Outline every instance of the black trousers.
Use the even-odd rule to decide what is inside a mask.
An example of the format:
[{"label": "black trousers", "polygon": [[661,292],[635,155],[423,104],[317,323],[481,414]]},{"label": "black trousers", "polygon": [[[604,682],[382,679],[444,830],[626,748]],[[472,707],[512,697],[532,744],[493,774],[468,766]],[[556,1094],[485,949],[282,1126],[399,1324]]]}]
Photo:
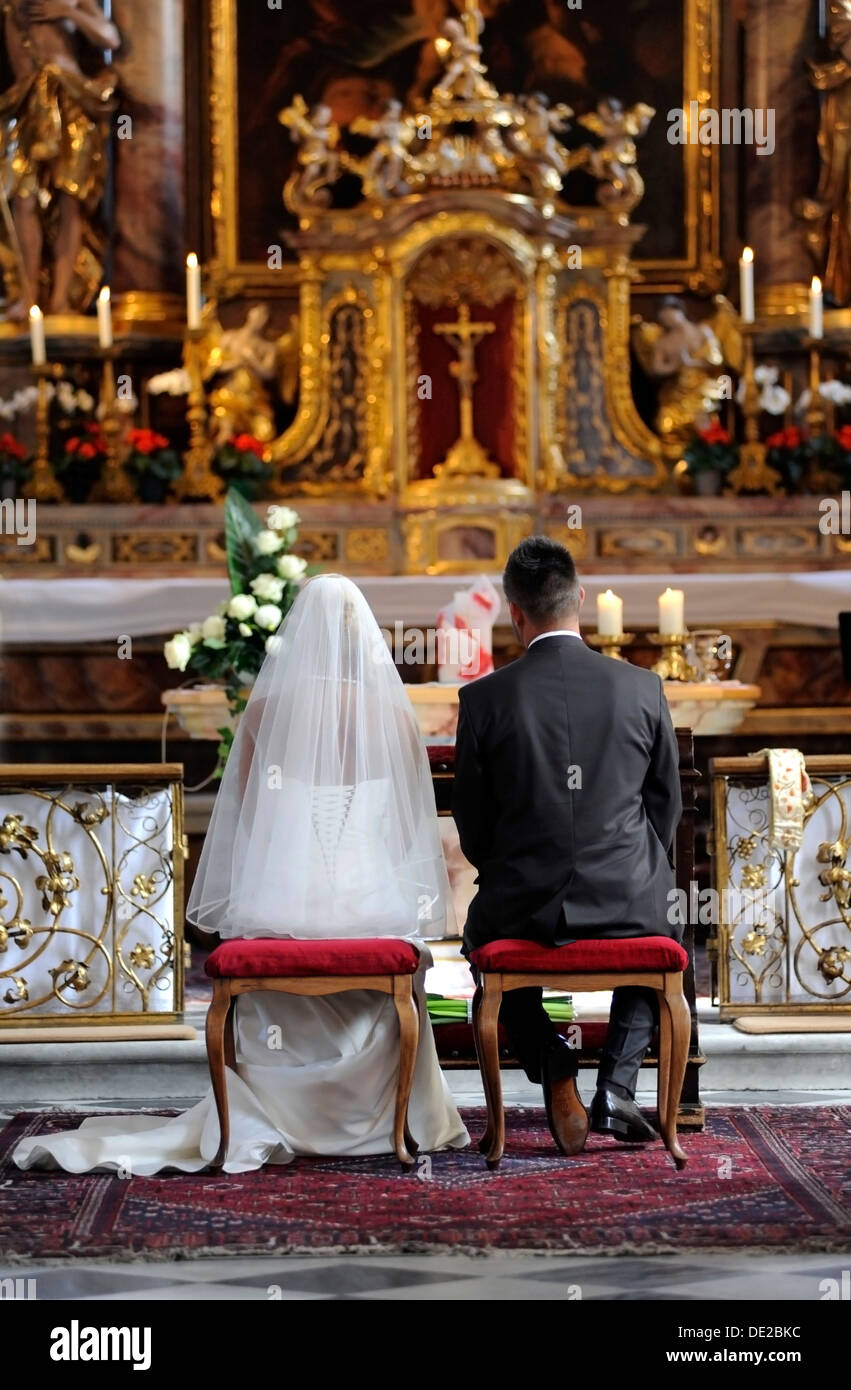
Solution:
[{"label": "black trousers", "polygon": [[[597,1078],[598,1087],[613,1085],[632,1099],[635,1095],[640,1067],[658,1020],[658,1003],[655,991],[636,986],[624,986],[614,989],[608,1030]],[[541,1082],[541,1052],[559,1047],[558,1032],[543,1007],[541,988],[529,987],[504,992],[500,1010],[500,1020],[505,1028],[515,1055],[531,1081]]]}]

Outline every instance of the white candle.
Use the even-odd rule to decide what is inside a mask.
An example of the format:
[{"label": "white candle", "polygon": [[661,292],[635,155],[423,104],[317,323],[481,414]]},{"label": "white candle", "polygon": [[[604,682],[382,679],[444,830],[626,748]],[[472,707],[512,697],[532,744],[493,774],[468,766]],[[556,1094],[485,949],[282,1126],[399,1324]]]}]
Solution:
[{"label": "white candle", "polygon": [[99,340],[101,349],[108,350],[114,345],[111,303],[111,293],[109,287],[103,287],[100,292],[97,306],[98,318]]},{"label": "white candle", "polygon": [[39,307],[35,305],[29,311],[32,360],[34,366],[39,367],[46,365],[46,345],[43,313]]},{"label": "white candle", "polygon": [[821,280],[815,276],[812,281],[810,295],[810,335],[813,340],[821,340],[824,336],[824,307],[822,285]]},{"label": "white candle", "polygon": [[195,330],[201,328],[202,293],[201,278],[201,270],[196,253],[191,253],[187,258],[187,322],[190,330]]},{"label": "white candle", "polygon": [[752,324],[755,320],[754,256],[752,248],[746,247],[739,262],[740,272],[740,288],[741,316],[743,323]]},{"label": "white candle", "polygon": [[598,634],[604,636],[619,636],[623,634],[623,601],[609,589],[597,597],[597,622]]},{"label": "white candle", "polygon": [[660,597],[658,602],[659,610],[659,632],[663,635],[681,635],[685,633],[684,618],[684,591],[668,588]]}]

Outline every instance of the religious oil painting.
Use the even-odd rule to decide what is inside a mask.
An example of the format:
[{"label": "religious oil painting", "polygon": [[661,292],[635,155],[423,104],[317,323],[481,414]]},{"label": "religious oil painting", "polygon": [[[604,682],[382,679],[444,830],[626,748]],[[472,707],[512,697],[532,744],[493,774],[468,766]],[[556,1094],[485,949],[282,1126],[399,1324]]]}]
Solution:
[{"label": "religious oil painting", "polygon": [[[435,44],[447,19],[458,13],[452,0],[309,0],[281,11],[214,0],[214,101],[222,116],[220,185],[236,194],[228,226],[219,228],[226,266],[260,266],[295,223],[283,205],[282,188],[294,165],[297,150],[277,116],[299,93],[310,107],[320,103],[330,108],[333,121],[343,129],[360,117],[375,119],[394,98],[415,112],[440,78],[441,61]],[[713,158],[698,160],[695,149],[668,142],[668,113],[713,89],[718,0],[630,0],[572,8],[565,0],[483,0],[483,60],[498,91],[520,95],[543,93],[553,102],[567,103],[579,117],[594,111],[600,101],[613,95],[627,105],[645,101],[657,112],[640,144],[640,167],[647,191],[637,219],[647,230],[638,248],[637,259],[654,280],[686,279],[705,268],[714,229],[705,223],[698,229],[696,211],[706,179],[713,178]],[[583,134],[576,128],[564,137],[568,146]]]}]

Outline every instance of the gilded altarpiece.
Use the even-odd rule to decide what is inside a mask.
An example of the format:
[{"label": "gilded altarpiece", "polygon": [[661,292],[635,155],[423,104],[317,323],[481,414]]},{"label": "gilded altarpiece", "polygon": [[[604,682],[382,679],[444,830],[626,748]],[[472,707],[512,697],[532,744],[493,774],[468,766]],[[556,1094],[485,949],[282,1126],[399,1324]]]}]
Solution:
[{"label": "gilded altarpiece", "polygon": [[[501,566],[513,543],[534,529],[539,497],[576,490],[656,490],[668,479],[660,440],[641,422],[631,395],[629,333],[636,250],[645,230],[631,221],[645,191],[636,148],[656,114],[650,106],[602,100],[574,124],[574,109],[543,96],[504,97],[490,79],[484,57],[487,26],[475,0],[462,0],[442,26],[430,92],[413,105],[391,97],[376,116],[357,115],[345,129],[329,104],[310,105],[298,92],[278,115],[299,154],[283,189],[285,206],[298,227],[284,235],[299,292],[298,402],[294,421],[267,449],[276,474],[271,488],[279,497],[370,500],[392,505],[406,571],[434,573]],[[239,238],[223,213],[223,193],[237,197],[221,155],[235,113],[218,94],[214,103],[218,253],[212,277],[218,295],[226,297],[241,269],[231,260]],[[236,15],[217,7],[221,27],[214,31],[214,71],[220,76]],[[581,174],[589,201],[581,207],[567,201],[571,177]]]}]

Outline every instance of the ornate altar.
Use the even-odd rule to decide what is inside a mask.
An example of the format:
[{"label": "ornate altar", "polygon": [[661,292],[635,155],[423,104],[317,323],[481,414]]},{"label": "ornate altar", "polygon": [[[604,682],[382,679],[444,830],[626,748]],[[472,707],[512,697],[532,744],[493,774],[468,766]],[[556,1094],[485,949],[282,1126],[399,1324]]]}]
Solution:
[{"label": "ornate altar", "polygon": [[[318,499],[345,497],[390,502],[403,542],[403,569],[439,573],[487,563],[497,569],[515,542],[534,527],[537,495],[601,488],[611,492],[658,489],[667,478],[661,442],[638,417],[630,387],[629,321],[634,247],[644,230],[629,221],[644,192],[634,143],[655,113],[608,100],[573,126],[571,109],[536,98],[501,96],[482,63],[482,17],[473,0],[467,0],[459,18],[448,20],[437,46],[444,71],[430,97],[413,111],[392,100],[377,121],[361,117],[342,133],[323,105],[310,110],[298,96],[280,117],[299,146],[299,165],[288,181],[284,200],[299,222],[289,241],[298,254],[300,356],[298,409],[294,421],[269,447],[277,495]],[[577,170],[597,189],[592,205],[572,206],[562,190]],[[357,136],[365,153],[355,154],[345,134]]]}]

